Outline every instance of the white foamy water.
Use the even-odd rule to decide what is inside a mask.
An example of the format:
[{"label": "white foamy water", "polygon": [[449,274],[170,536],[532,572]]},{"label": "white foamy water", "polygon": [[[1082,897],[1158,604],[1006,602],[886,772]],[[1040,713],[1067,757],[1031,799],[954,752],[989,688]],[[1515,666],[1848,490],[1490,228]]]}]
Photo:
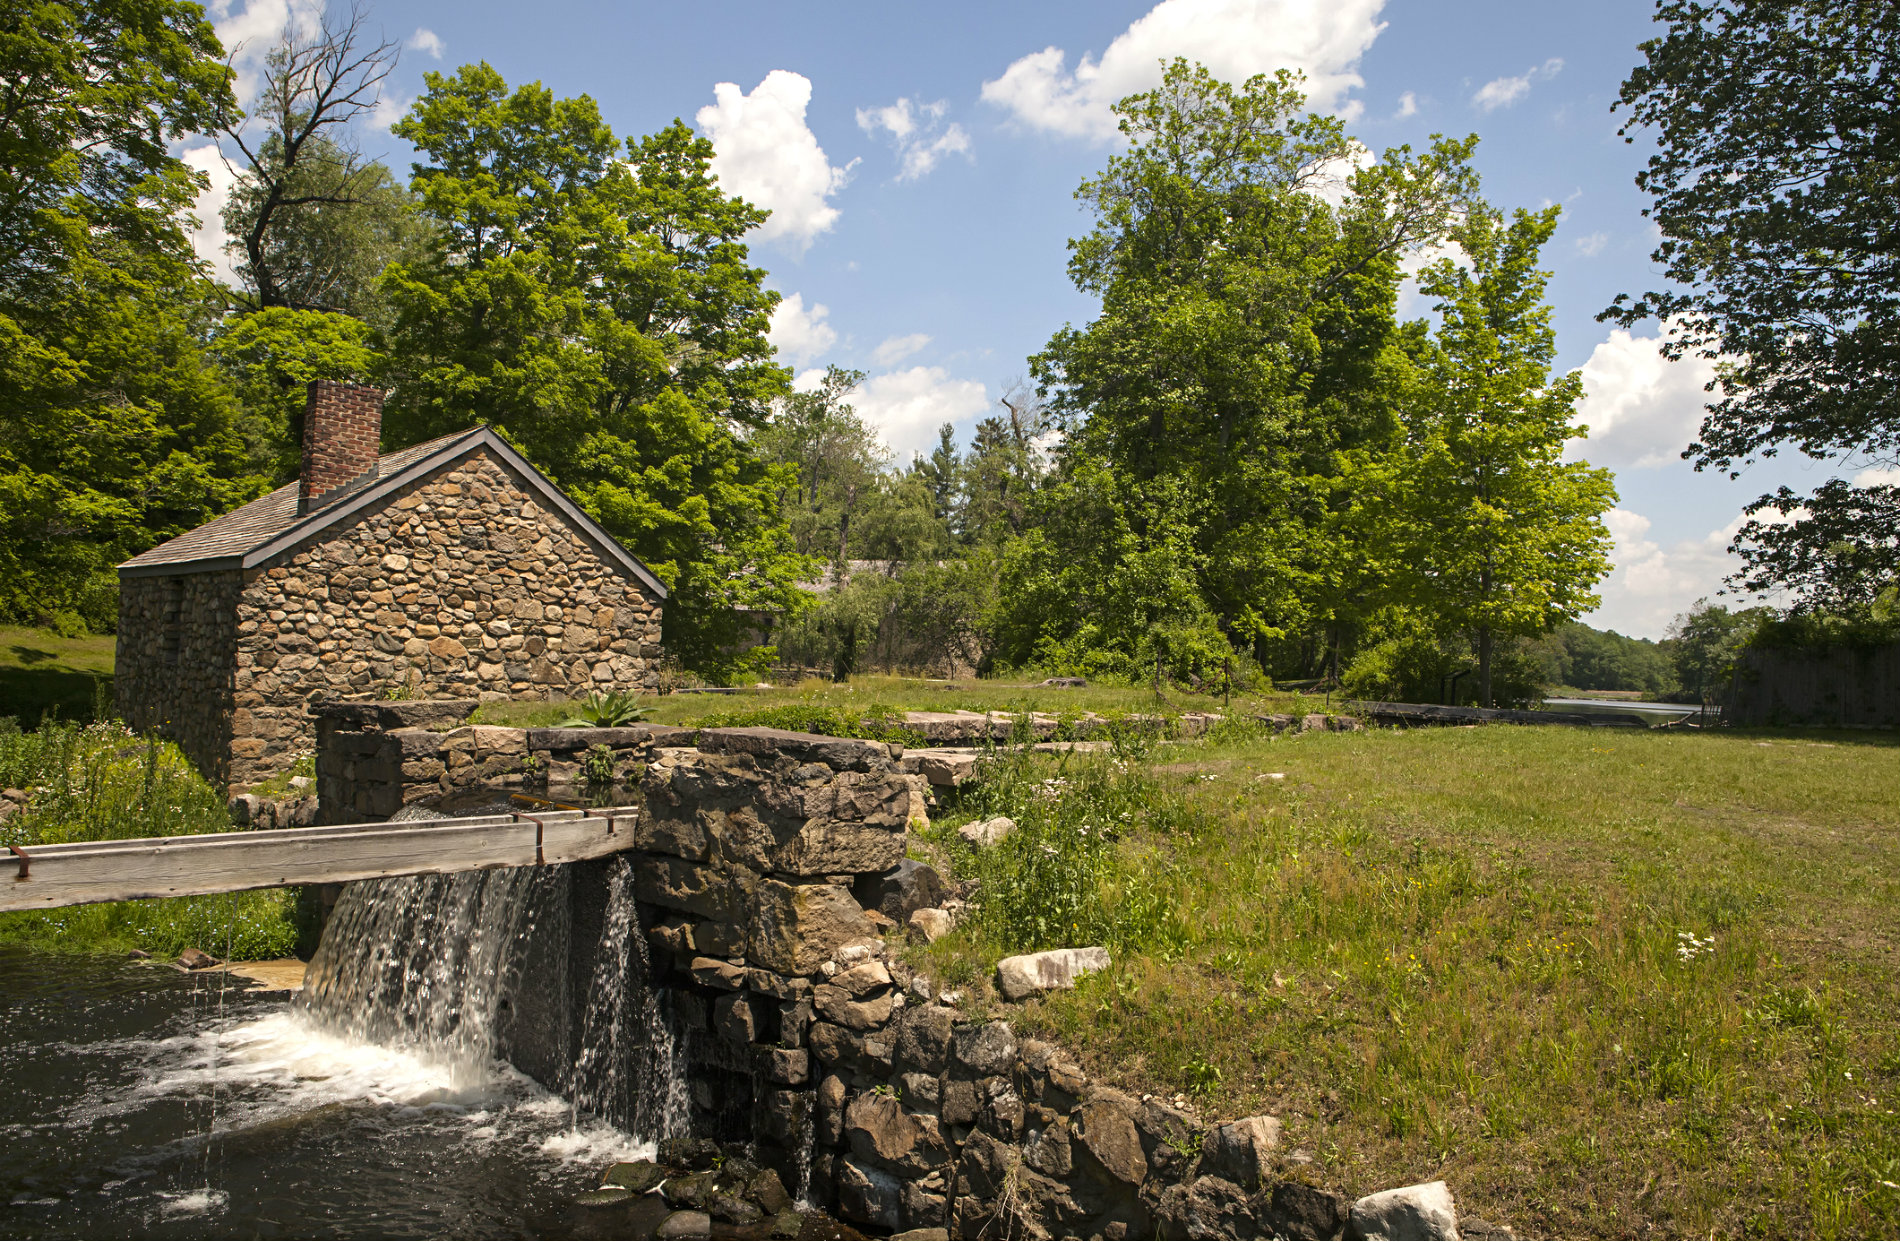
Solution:
[{"label": "white foamy water", "polygon": [[[188,1099],[215,1104],[215,1130],[226,1133],[277,1122],[336,1106],[386,1110],[398,1116],[427,1114],[450,1126],[457,1140],[479,1146],[497,1142],[523,1143],[558,1163],[596,1164],[652,1157],[654,1147],[599,1119],[575,1119],[572,1105],[503,1062],[448,1058],[423,1047],[372,1043],[337,1033],[300,1010],[285,1007],[251,1019],[209,1024],[187,1034],[144,1042],[139,1052],[148,1072],[126,1097],[98,1103],[95,1116],[128,1111],[164,1099]],[[188,1194],[168,1199],[163,1209],[167,1214],[215,1210]]]}]

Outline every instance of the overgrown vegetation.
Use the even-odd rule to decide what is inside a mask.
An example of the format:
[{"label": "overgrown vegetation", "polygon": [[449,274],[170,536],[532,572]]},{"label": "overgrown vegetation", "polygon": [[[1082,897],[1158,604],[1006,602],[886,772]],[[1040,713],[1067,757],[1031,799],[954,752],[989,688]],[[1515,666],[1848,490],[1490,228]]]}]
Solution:
[{"label": "overgrown vegetation", "polygon": [[[1892,835],[1900,746],[1871,735],[1492,729],[1229,737],[1157,748],[1146,763],[1111,756],[1007,759],[936,821],[936,846],[979,881],[980,908],[964,929],[921,954],[949,984],[977,982],[1002,953],[1093,939],[1115,950],[1112,970],[1029,1006],[1018,1021],[1060,1039],[1126,1088],[1192,1095],[1210,1116],[1276,1112],[1327,1181],[1358,1192],[1442,1176],[1455,1180],[1462,1208],[1532,1236],[1860,1236],[1900,1231],[1900,1021],[1888,1001],[1900,979],[1890,948],[1900,931],[1900,844]],[[954,837],[956,822],[995,812],[1019,818],[1021,844],[972,855]],[[991,913],[990,892],[1006,893],[1026,914]]]},{"label": "overgrown vegetation", "polygon": [[[0,847],[231,831],[225,799],[190,764],[174,744],[136,735],[118,724],[49,723],[25,733],[12,720],[0,719],[0,786],[31,792],[29,805],[0,824]],[[125,951],[136,947],[166,958],[194,946],[224,957],[269,958],[287,955],[296,942],[294,895],[286,889],[235,894],[88,905],[47,911],[0,913],[0,940],[65,951]]]}]

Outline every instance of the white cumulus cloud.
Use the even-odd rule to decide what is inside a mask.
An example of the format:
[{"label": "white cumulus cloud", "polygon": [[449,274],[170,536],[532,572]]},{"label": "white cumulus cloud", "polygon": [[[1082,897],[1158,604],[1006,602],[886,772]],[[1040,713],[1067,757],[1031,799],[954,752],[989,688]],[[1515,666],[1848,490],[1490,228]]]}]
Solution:
[{"label": "white cumulus cloud", "polygon": [[778,241],[800,254],[819,236],[833,227],[841,212],[829,200],[845,185],[856,162],[834,168],[805,120],[813,89],[808,77],[785,70],[772,70],[749,95],[733,82],[719,83],[714,87],[715,103],[698,110],[696,124],[713,141],[715,153],[711,166],[724,190],[772,211],[770,218],[754,232],[758,241]]},{"label": "white cumulus cloud", "polygon": [[1021,57],[983,87],[981,96],[1029,128],[1101,142],[1113,141],[1118,131],[1110,106],[1119,99],[1159,84],[1163,61],[1179,56],[1201,63],[1222,80],[1237,81],[1286,67],[1304,72],[1311,107],[1354,116],[1359,104],[1344,97],[1363,83],[1356,65],[1384,27],[1376,18],[1385,0],[1164,0],[1110,43],[1099,59],[1084,53],[1071,69],[1066,51],[1054,46]]},{"label": "white cumulus cloud", "polygon": [[445,49],[444,43],[438,34],[424,27],[419,27],[404,44],[408,49],[421,52],[439,61],[442,57]]},{"label": "white cumulus cloud", "polygon": [[878,430],[888,446],[906,461],[912,452],[925,451],[935,442],[939,425],[966,420],[987,410],[991,404],[985,385],[978,381],[951,378],[944,367],[919,366],[870,377],[849,398],[857,413]]},{"label": "white cumulus cloud", "polygon": [[206,175],[209,183],[197,196],[192,211],[200,223],[188,233],[196,256],[210,266],[215,278],[228,284],[237,284],[232,257],[224,250],[229,238],[222,225],[222,212],[233,186],[235,176],[215,145],[208,144],[182,150],[178,156],[187,166]]},{"label": "white cumulus cloud", "polygon": [[1407,91],[1400,96],[1399,107],[1396,117],[1400,119],[1408,118],[1416,114],[1419,110],[1415,93]]},{"label": "white cumulus cloud", "polygon": [[923,349],[933,338],[927,334],[914,333],[888,338],[877,346],[872,355],[873,363],[880,367],[889,367]]},{"label": "white cumulus cloud", "polygon": [[1609,236],[1606,232],[1597,231],[1575,239],[1574,245],[1579,254],[1588,258],[1593,258],[1602,253],[1609,243]]},{"label": "white cumulus cloud", "polygon": [[1487,83],[1472,96],[1472,104],[1485,113],[1513,105],[1528,94],[1534,81],[1554,77],[1565,67],[1562,58],[1550,58],[1541,66],[1533,67],[1520,76],[1497,78]]},{"label": "white cumulus cloud", "polygon": [[801,293],[793,293],[784,297],[772,311],[767,336],[776,351],[797,366],[802,366],[831,349],[838,339],[836,331],[825,321],[828,316],[828,306],[817,303],[806,309]]},{"label": "white cumulus cloud", "polygon": [[1726,575],[1740,567],[1740,561],[1727,552],[1727,546],[1744,521],[1739,515],[1727,525],[1698,538],[1683,539],[1666,547],[1650,536],[1651,521],[1646,516],[1618,508],[1605,513],[1604,520],[1615,542],[1611,557],[1615,569],[1597,588],[1603,603],[1586,619],[1590,625],[1637,637],[1661,639],[1673,619],[1693,606],[1697,599],[1716,596]]},{"label": "white cumulus cloud", "polygon": [[1589,428],[1587,440],[1571,440],[1566,455],[1600,465],[1645,468],[1674,463],[1696,436],[1709,395],[1703,388],[1715,375],[1712,361],[1692,356],[1673,363],[1661,356],[1656,338],[1634,337],[1623,329],[1613,329],[1608,339],[1598,345],[1581,369],[1585,396],[1579,419]]},{"label": "white cumulus cloud", "polygon": [[884,107],[856,110],[856,119],[861,129],[873,137],[885,132],[899,159],[898,181],[916,180],[930,173],[945,156],[958,153],[970,159],[971,139],[960,123],[943,123],[947,108],[945,101],[919,104],[901,96],[895,103]]}]

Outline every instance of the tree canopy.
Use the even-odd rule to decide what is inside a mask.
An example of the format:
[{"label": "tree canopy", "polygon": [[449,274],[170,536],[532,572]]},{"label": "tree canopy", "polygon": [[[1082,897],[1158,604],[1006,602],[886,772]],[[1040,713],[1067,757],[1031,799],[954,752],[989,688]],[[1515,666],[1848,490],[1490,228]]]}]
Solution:
[{"label": "tree canopy", "polygon": [[419,148],[412,186],[435,237],[427,258],[391,264],[380,285],[393,314],[380,343],[388,398],[385,437],[408,444],[482,422],[501,430],[607,529],[644,559],[673,591],[666,613],[666,642],[689,666],[719,669],[741,637],[740,607],[795,611],[804,559],[796,552],[778,503],[780,474],[751,451],[742,433],[765,424],[790,383],[764,336],[775,301],[740,240],[766,213],[720,191],[709,169],[713,146],[678,121],[655,135],[620,144],[590,98],[558,99],[538,82],[511,90],[491,66],[480,64],[426,76],[427,90],[393,131]]},{"label": "tree canopy", "polygon": [[[1892,380],[1900,368],[1900,67],[1900,9],[1882,0],[1662,0],[1656,14],[1666,31],[1640,46],[1645,58],[1623,85],[1619,103],[1630,111],[1624,133],[1653,129],[1659,147],[1637,179],[1663,238],[1653,255],[1675,287],[1618,300],[1603,316],[1630,327],[1653,316],[1670,326],[1664,348],[1674,356],[1695,352],[1719,360],[1719,395],[1708,407],[1698,439],[1685,453],[1698,467],[1738,473],[1788,446],[1816,460],[1900,462],[1900,400]],[[1864,604],[1900,567],[1888,522],[1862,526],[1853,515],[1889,502],[1830,484],[1805,497],[1765,495],[1747,510],[1757,517],[1735,539],[1748,565],[1734,580],[1749,590],[1784,585],[1809,605]],[[1853,588],[1824,584],[1806,569],[1835,558],[1822,540],[1859,542]],[[1774,530],[1797,507],[1815,514],[1814,523]]]}]

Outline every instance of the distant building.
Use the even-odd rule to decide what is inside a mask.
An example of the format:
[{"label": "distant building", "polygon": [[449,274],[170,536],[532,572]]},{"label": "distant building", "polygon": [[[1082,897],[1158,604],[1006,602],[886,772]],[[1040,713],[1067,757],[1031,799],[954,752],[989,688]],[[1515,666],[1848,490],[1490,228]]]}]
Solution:
[{"label": "distant building", "polygon": [[657,685],[664,588],[655,576],[492,431],[481,427],[379,457],[381,391],[322,380],[309,385],[300,480],[121,564],[116,696],[119,714],[135,729],[166,729],[213,782],[241,788],[281,770],[315,741],[307,702],[334,698],[544,698]]}]

